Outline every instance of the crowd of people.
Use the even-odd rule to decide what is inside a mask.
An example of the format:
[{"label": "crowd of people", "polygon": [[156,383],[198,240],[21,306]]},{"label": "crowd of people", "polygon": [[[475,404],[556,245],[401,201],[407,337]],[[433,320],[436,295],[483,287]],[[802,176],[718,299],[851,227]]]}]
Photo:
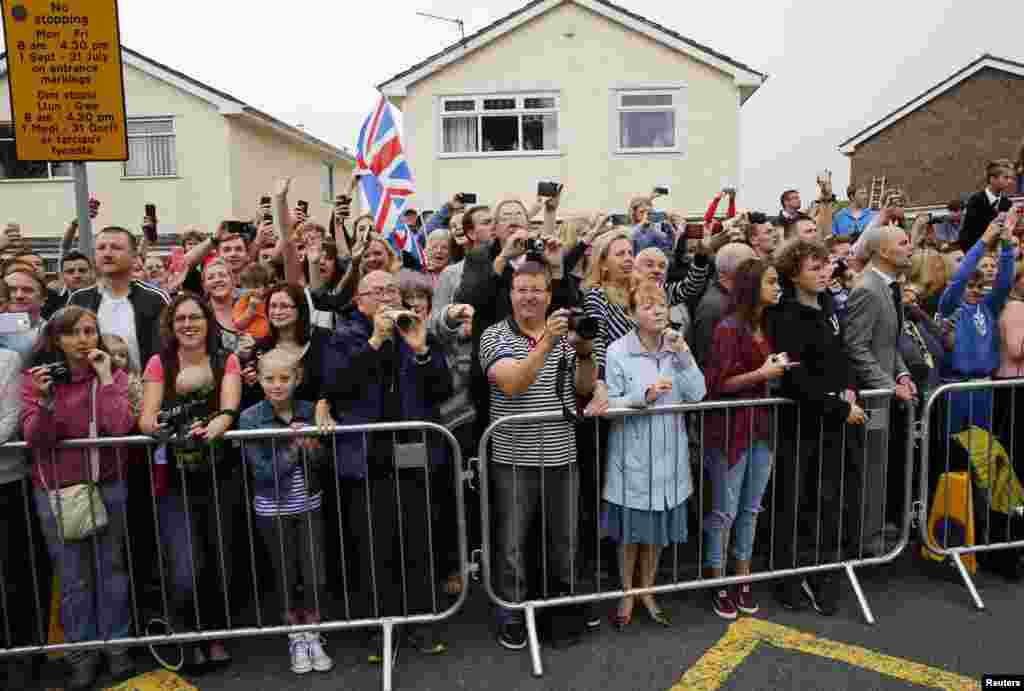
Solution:
[{"label": "crowd of people", "polygon": [[[46,284],[42,258],[10,228],[0,239],[4,276],[0,286],[0,441],[25,440],[30,452],[0,448],[0,514],[6,648],[39,643],[46,568],[58,574],[65,641],[129,638],[135,597],[161,599],[170,630],[225,630],[238,606],[236,552],[254,569],[251,593],[274,591],[281,624],[305,625],[328,619],[438,612],[438,597],[455,597],[465,588],[458,550],[452,455],[440,435],[405,430],[226,441],[226,432],[422,421],[446,426],[470,458],[489,424],[518,413],[552,413],[547,419],[495,427],[488,464],[494,593],[507,602],[580,591],[581,565],[602,561],[595,534],[612,544],[623,589],[653,586],[664,548],[688,542],[695,524],[704,532],[699,564],[707,577],[752,574],[766,489],[774,474],[774,568],[808,564],[801,524],[820,523],[824,552],[878,556],[886,552],[886,445],[891,398],[862,398],[860,391],[888,388],[899,401],[923,400],[940,382],[1023,375],[1024,271],[1019,244],[1024,212],[1009,201],[1017,175],[1010,161],[989,164],[984,187],[946,215],[905,217],[906,198],[896,188],[872,211],[863,184],[850,185],[847,205],[837,203],[828,174],[818,177],[819,196],[807,209],[795,189],[783,192],[778,214],[737,209],[734,188],[717,193],[700,225],[654,209],[660,190],[630,199],[628,218],[557,215],[568,189],[558,186],[529,206],[518,199],[469,206],[458,193],[429,217],[406,211],[401,227],[419,240],[406,245],[376,231],[349,191],[338,196],[326,226],[307,216],[308,204],[290,204],[286,178],[249,219],[226,220],[211,234],[190,228],[169,258],[157,252],[157,218],[143,218],[141,238],[125,226],[100,224],[91,255],[75,249],[76,223],[69,224],[62,246],[59,282]],[[834,614],[840,597],[834,579],[821,575],[774,584],[781,605]],[[798,403],[778,410],[744,404],[700,414],[601,418],[605,411],[709,400],[742,401],[778,395]],[[105,660],[115,678],[129,675],[135,666],[126,648],[70,653],[70,688],[90,688]],[[291,670],[300,674],[334,667],[322,634],[293,633],[288,642]],[[711,592],[710,609],[725,620],[760,609],[751,583]],[[616,630],[630,625],[636,599],[654,622],[671,626],[669,614],[648,594],[619,600],[609,618]],[[60,441],[134,434],[154,436],[154,447],[54,448]],[[521,610],[498,608],[497,640],[509,650],[527,646]],[[233,656],[224,641],[189,644],[188,669],[228,664]],[[405,627],[402,641],[429,655],[447,650],[439,626]],[[981,405],[957,406],[955,425],[986,424]],[[32,569],[22,568],[35,531],[47,549]],[[598,627],[602,617],[591,607],[574,610],[582,629]],[[29,664],[9,661],[10,680],[23,679]],[[690,497],[707,487],[704,517]],[[380,661],[380,640],[374,639],[370,658]]]}]

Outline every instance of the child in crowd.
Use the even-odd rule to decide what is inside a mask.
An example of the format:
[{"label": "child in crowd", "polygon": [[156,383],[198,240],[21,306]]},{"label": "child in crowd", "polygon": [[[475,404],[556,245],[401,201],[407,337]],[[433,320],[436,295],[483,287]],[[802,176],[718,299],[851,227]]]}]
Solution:
[{"label": "child in crowd", "polygon": [[124,371],[128,376],[128,393],[133,419],[137,420],[140,416],[143,392],[143,388],[140,369],[131,359],[129,347],[127,343],[122,337],[115,334],[103,334],[102,339],[111,356],[114,371]]},{"label": "child in crowd", "polygon": [[[320,609],[325,598],[324,521],[321,509],[323,496],[320,486],[318,467],[324,455],[320,442],[313,437],[297,437],[284,440],[269,439],[246,442],[244,446],[244,461],[253,475],[255,491],[254,506],[258,530],[270,557],[275,587],[281,596],[284,621],[290,625],[315,624],[321,621]],[[260,383],[266,399],[244,411],[240,417],[240,429],[299,428],[315,424],[314,403],[294,399],[294,393],[301,380],[302,370],[296,358],[279,349],[273,349],[260,358],[258,367]],[[300,675],[313,670],[325,672],[333,668],[333,660],[323,651],[324,637],[316,633],[289,634],[292,671]],[[301,594],[296,596],[295,587],[299,582],[303,586]]]},{"label": "child in crowd", "polygon": [[250,263],[241,273],[239,278],[243,293],[236,303],[233,309],[233,317],[238,330],[246,332],[257,340],[269,336],[269,325],[264,298],[271,282],[271,274],[267,267],[260,263]]}]

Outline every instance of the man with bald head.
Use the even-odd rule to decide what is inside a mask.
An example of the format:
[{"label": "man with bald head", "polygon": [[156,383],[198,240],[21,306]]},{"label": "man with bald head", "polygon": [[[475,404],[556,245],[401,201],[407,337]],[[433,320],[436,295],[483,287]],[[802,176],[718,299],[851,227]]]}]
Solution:
[{"label": "man with bald head", "polygon": [[[429,528],[436,535],[455,526],[441,526],[432,521],[427,489],[439,468],[451,462],[444,444],[436,435],[415,434],[413,439],[392,432],[377,434],[342,434],[335,436],[335,457],[341,492],[340,500],[356,538],[350,571],[358,582],[353,601],[365,604],[363,615],[374,616],[430,612],[434,578],[431,566]],[[409,420],[440,422],[440,404],[451,396],[451,380],[442,348],[427,333],[426,324],[411,312],[403,310],[397,277],[384,271],[372,271],[360,281],[353,303],[339,314],[338,327],[321,354],[321,376],[324,397],[330,401],[333,419],[349,426]],[[431,628],[408,633],[411,644],[428,653],[443,652],[444,646]],[[434,562],[439,563],[442,556],[435,547]],[[380,650],[373,650],[370,657],[377,658]],[[407,598],[403,598],[403,577]]]},{"label": "man with bald head", "polygon": [[729,305],[729,294],[733,287],[737,269],[746,260],[756,258],[756,253],[748,244],[734,242],[721,247],[715,255],[715,262],[717,273],[717,280],[709,286],[702,298],[694,314],[693,325],[689,340],[695,359],[702,369],[705,367],[710,350],[715,326],[724,315]]},{"label": "man with bald head", "polygon": [[[847,326],[845,336],[848,352],[860,389],[894,389],[896,399],[910,402],[918,393],[900,353],[898,345],[904,322],[901,291],[898,278],[910,269],[913,248],[907,233],[897,226],[883,226],[875,232],[865,234],[862,254],[868,258],[868,263],[847,302]],[[860,529],[856,533],[864,538],[864,554],[877,555],[885,552],[883,541],[884,515],[886,441],[890,426],[890,401],[887,397],[868,400],[869,420],[866,442],[868,446],[866,457],[848,459],[856,465],[867,464],[854,472],[858,484],[864,484],[851,493],[851,518]],[[863,526],[859,524],[861,516],[863,500]]]}]

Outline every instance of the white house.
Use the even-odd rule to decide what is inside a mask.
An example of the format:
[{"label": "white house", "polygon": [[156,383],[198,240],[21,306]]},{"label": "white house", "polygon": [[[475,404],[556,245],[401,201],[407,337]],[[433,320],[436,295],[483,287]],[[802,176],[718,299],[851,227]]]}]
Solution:
[{"label": "white house", "polygon": [[477,193],[481,201],[493,202],[510,195],[531,198],[540,180],[566,183],[565,208],[578,211],[623,210],[631,196],[661,185],[672,188],[665,205],[684,212],[703,208],[712,194],[726,183],[738,181],[740,107],[768,77],[756,70],[606,0],[536,0],[378,86],[403,112],[405,145],[417,186],[415,205],[434,208],[457,192]]},{"label": "white house", "polygon": [[[271,193],[280,175],[293,176],[291,198],[308,200],[312,217],[328,221],[335,186],[343,191],[355,162],[349,151],[329,144],[252,107],[238,99],[127,48],[122,49],[130,161],[87,164],[90,191],[102,204],[98,225],[118,224],[133,229],[140,227],[146,203],[156,204],[161,233],[174,233],[193,225],[211,231],[225,218],[253,216],[262,195]],[[15,155],[9,99],[0,99],[0,222],[18,221],[27,236],[57,238],[75,213],[73,187],[69,164],[18,161]],[[7,94],[5,56],[0,65],[0,89]]]}]

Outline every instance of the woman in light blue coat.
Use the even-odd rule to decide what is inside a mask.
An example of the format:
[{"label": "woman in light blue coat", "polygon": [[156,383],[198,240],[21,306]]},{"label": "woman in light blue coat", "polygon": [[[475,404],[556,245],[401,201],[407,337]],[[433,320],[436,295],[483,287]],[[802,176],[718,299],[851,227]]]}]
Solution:
[{"label": "woman in light blue coat", "polygon": [[[620,544],[620,565],[623,590],[653,586],[661,549],[671,542],[686,542],[687,498],[693,492],[685,420],[681,414],[614,418],[607,447],[609,455],[604,497],[606,503],[604,517],[606,533]],[[706,393],[704,376],[698,368],[682,335],[668,327],[669,311],[664,289],[649,281],[635,287],[630,296],[630,306],[637,326],[608,348],[606,373],[610,407],[645,407],[699,401]],[[633,596],[622,599],[613,622],[620,631],[632,618]],[[640,597],[653,621],[668,627],[671,623],[650,594]]]}]

